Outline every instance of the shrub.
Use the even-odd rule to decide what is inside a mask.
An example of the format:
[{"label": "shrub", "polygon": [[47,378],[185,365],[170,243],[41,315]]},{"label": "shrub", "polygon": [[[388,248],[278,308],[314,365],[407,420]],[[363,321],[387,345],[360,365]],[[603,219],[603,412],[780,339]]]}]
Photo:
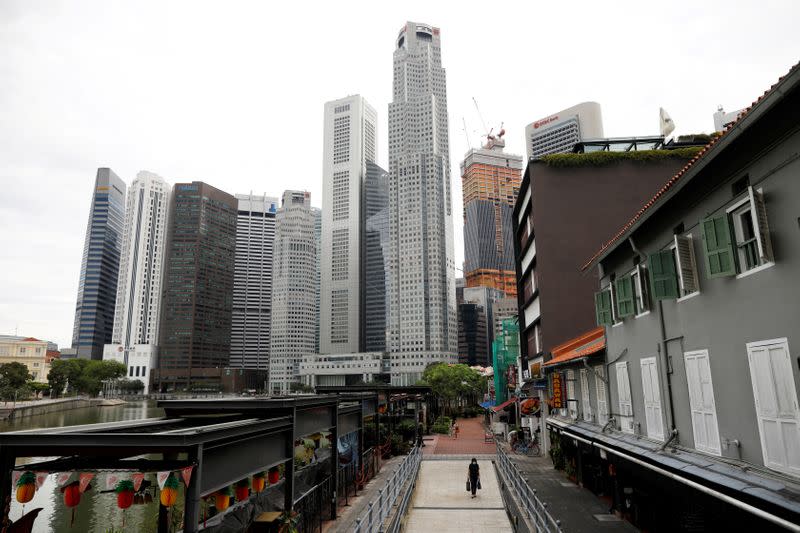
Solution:
[{"label": "shrub", "polygon": [[431,431],[432,433],[441,434],[449,434],[450,425],[449,424],[445,424],[436,423],[431,427]]},{"label": "shrub", "polygon": [[413,439],[416,433],[416,425],[413,420],[405,419],[398,423],[397,427],[397,431],[406,439]]}]

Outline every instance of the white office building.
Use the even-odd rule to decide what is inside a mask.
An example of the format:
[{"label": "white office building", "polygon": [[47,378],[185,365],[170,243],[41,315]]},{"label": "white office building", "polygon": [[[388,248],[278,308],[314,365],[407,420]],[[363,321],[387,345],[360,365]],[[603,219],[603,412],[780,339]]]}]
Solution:
[{"label": "white office building", "polygon": [[376,112],[361,96],[355,95],[325,103],[324,112],[323,187],[320,325],[320,353],[329,354],[359,352],[363,331],[361,301],[363,270],[362,252],[364,193],[367,163],[375,162],[376,138]]},{"label": "white office building", "polygon": [[353,353],[325,354],[313,354],[304,357],[301,363],[299,372],[301,381],[308,386],[347,386],[362,383],[370,383],[382,380],[382,374],[389,373],[389,360],[385,352],[357,352]]},{"label": "white office building", "polygon": [[102,358],[117,360],[128,365],[128,379],[140,379],[148,389],[150,369],[156,365],[158,350],[156,346],[160,319],[160,308],[168,214],[170,202],[171,188],[163,178],[151,172],[141,171],[129,186],[126,201],[126,215],[123,233],[112,339],[112,343],[104,346]]},{"label": "white office building", "polygon": [[230,367],[268,371],[273,267],[273,248],[275,236],[275,219],[279,202],[277,198],[250,194],[237,194],[238,206],[235,267],[233,293],[232,323],[230,357]]},{"label": "white office building", "polygon": [[604,138],[600,103],[594,102],[584,102],[528,124],[525,129],[525,141],[528,158],[537,159],[545,155],[572,152],[576,143],[590,139]]},{"label": "white office building", "polygon": [[389,346],[392,384],[402,385],[416,383],[429,363],[437,361],[457,363],[457,316],[455,294],[455,276],[446,83],[445,71],[441,64],[440,29],[424,24],[407,22],[397,37],[393,60],[393,99],[389,106],[389,133],[390,277]]},{"label": "white office building", "polygon": [[315,215],[310,205],[310,192],[288,190],[283,193],[281,206],[277,211],[274,251],[271,328],[270,336],[269,392],[283,394],[290,390],[291,383],[299,381],[299,367],[304,356],[315,353],[315,335],[317,300],[316,280],[317,270],[317,248],[315,234]]}]

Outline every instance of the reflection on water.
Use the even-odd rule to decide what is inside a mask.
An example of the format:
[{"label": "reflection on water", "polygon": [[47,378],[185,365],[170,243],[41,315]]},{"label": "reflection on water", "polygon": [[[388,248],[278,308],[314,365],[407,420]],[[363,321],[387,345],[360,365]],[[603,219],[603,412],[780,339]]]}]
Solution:
[{"label": "reflection on water", "polygon": [[[106,472],[98,472],[91,484],[91,489],[83,494],[80,502],[74,509],[74,523],[72,509],[65,505],[63,495],[56,485],[55,474],[50,474],[31,502],[24,505],[25,512],[41,507],[41,511],[35,522],[34,531],[43,533],[56,532],[104,533],[108,531],[155,532],[158,509],[158,498],[154,494],[153,503],[132,506],[124,511],[117,507],[115,492],[104,492]],[[130,420],[162,416],[164,411],[155,407],[155,402],[140,401],[112,407],[93,407],[53,413],[14,421],[0,423],[0,431],[9,431]],[[10,520],[16,520],[23,515],[23,506],[12,497]],[[18,460],[18,464],[40,461],[44,458],[28,458]],[[148,474],[145,479],[156,485],[155,474]]]}]

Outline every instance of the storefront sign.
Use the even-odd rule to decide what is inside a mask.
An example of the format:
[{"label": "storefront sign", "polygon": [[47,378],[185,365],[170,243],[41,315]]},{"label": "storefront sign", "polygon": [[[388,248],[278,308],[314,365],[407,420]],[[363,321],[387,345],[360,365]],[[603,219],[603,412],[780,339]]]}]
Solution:
[{"label": "storefront sign", "polygon": [[552,383],[551,394],[552,408],[557,409],[566,408],[563,390],[563,381],[560,373],[552,373]]}]

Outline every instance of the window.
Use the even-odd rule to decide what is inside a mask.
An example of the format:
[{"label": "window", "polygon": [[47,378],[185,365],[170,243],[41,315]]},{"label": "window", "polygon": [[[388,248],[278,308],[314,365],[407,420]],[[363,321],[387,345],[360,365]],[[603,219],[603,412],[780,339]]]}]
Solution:
[{"label": "window", "polygon": [[699,291],[698,277],[694,253],[694,247],[693,240],[691,235],[674,235],[674,247],[679,287],[679,293],[681,297],[689,295]]},{"label": "window", "polygon": [[639,263],[631,276],[633,280],[634,301],[636,308],[636,314],[639,315],[649,310],[649,296],[648,292],[646,267]]},{"label": "window", "polygon": [[623,432],[629,433],[633,433],[634,424],[633,417],[631,393],[627,362],[621,362],[616,364],[616,371],[618,394],[618,398],[620,413],[620,427]]},{"label": "window", "polygon": [[635,305],[634,282],[632,276],[627,275],[617,279],[614,283],[617,314],[617,318],[624,318],[635,314]]},{"label": "window", "polygon": [[581,408],[583,420],[588,422],[592,422],[592,411],[590,401],[590,396],[588,376],[586,369],[581,369],[579,374],[580,378],[581,398]]},{"label": "window", "polygon": [[575,374],[573,370],[567,370],[566,374],[567,404],[568,417],[574,420],[577,419],[577,399],[575,393]]},{"label": "window", "polygon": [[689,394],[695,449],[719,455],[721,454],[720,443],[711,375],[709,361],[709,354],[707,350],[687,352],[684,355],[687,382]]},{"label": "window", "polygon": [[611,293],[610,289],[605,289],[595,293],[596,320],[598,325],[611,325],[613,322],[613,315],[611,301]]},{"label": "window", "polygon": [[702,224],[706,269],[710,278],[728,276],[749,271],[774,261],[763,195],[749,186],[748,197],[728,209],[727,213],[703,219]]},{"label": "window", "polygon": [[604,367],[602,365],[594,367],[595,373],[595,383],[598,409],[597,420],[599,424],[604,425],[608,422],[608,407]]},{"label": "window", "polygon": [[670,249],[657,252],[648,256],[648,268],[653,298],[657,300],[673,299],[678,298],[678,285],[676,268],[673,250]]}]

